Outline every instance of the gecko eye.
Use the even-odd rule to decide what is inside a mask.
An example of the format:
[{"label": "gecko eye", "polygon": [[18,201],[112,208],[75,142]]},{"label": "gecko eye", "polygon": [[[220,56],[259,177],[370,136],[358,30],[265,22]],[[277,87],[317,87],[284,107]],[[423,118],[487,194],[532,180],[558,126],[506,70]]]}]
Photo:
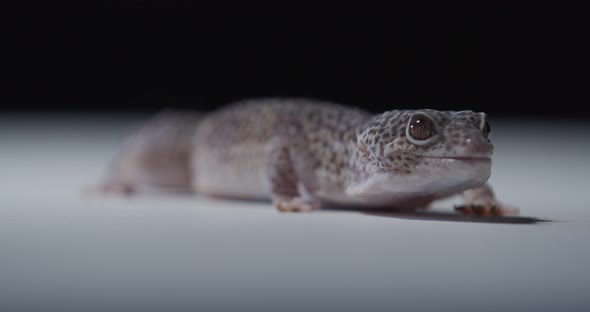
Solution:
[{"label": "gecko eye", "polygon": [[483,136],[484,134],[485,139],[489,140],[491,134],[491,130],[490,126],[486,120],[486,114],[482,112],[478,114],[481,116],[481,120],[480,125],[479,127],[482,132]]},{"label": "gecko eye", "polygon": [[491,135],[491,128],[488,122],[486,121],[484,121],[484,124],[482,130],[483,134],[486,139],[489,139]]},{"label": "gecko eye", "polygon": [[434,137],[437,134],[435,122],[428,116],[424,114],[419,113],[412,116],[409,121],[407,129],[407,133],[408,137],[412,143],[419,144],[425,144],[430,142],[429,138],[430,139]]}]

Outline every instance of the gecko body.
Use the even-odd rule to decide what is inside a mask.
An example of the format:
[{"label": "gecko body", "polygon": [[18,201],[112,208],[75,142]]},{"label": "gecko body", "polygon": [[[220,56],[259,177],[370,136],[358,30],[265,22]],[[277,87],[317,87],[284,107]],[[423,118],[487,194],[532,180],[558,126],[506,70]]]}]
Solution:
[{"label": "gecko body", "polygon": [[272,98],[240,101],[206,115],[187,112],[167,112],[156,116],[127,141],[113,161],[107,177],[102,185],[102,190],[132,192],[143,187],[154,187],[241,199],[270,199],[280,211],[307,211],[334,204],[341,205],[411,209],[426,207],[434,200],[463,193],[466,206],[475,206],[501,214],[504,208],[498,203],[486,182],[490,176],[493,147],[489,139],[490,130],[485,114],[471,111],[395,110],[375,115],[362,110],[328,102],[297,98]]}]

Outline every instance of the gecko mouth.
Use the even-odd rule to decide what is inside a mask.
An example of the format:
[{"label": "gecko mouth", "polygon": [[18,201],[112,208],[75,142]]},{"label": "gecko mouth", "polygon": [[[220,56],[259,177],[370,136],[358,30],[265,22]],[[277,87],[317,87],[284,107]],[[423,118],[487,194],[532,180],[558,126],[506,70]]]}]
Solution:
[{"label": "gecko mouth", "polygon": [[476,162],[487,162],[491,161],[491,157],[487,157],[467,156],[430,156],[416,155],[416,156],[424,158],[436,159],[445,160],[457,161]]}]

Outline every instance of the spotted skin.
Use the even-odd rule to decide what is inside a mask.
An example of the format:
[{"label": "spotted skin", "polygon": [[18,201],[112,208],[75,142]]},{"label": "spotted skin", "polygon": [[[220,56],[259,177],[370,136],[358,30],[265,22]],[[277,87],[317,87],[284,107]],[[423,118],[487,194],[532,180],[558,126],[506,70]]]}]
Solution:
[{"label": "spotted skin", "polygon": [[[457,194],[466,194],[464,208],[486,207],[496,215],[510,211],[497,202],[486,182],[490,176],[493,147],[488,138],[489,129],[484,114],[470,111],[394,110],[376,115],[357,109],[328,102],[299,98],[266,98],[240,101],[200,118],[187,118],[186,114],[164,116],[151,126],[135,135],[144,144],[128,144],[114,161],[116,165],[105,185],[112,185],[111,181],[121,181],[125,167],[134,167],[135,179],[124,179],[133,190],[137,184],[170,185],[158,178],[158,174],[145,174],[162,171],[163,166],[141,161],[144,157],[162,159],[162,154],[169,155],[171,150],[181,151],[184,157],[168,158],[167,167],[186,173],[185,177],[177,179],[175,187],[207,195],[247,199],[272,199],[275,207],[282,211],[308,211],[333,204],[404,209],[413,209],[425,207],[435,200]],[[176,132],[170,130],[168,140],[154,139],[154,130],[163,127],[177,128]],[[153,148],[164,141],[171,143],[163,149]]]}]

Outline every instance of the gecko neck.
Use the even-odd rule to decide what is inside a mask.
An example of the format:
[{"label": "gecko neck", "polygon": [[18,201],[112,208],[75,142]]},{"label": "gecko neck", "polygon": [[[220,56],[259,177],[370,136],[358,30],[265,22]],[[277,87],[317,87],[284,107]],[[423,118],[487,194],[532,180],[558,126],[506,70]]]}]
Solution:
[{"label": "gecko neck", "polygon": [[347,145],[347,152],[348,158],[346,163],[348,175],[345,185],[347,187],[353,184],[360,183],[368,178],[370,174],[367,170],[367,166],[369,163],[368,154],[359,147],[358,142],[358,138],[362,132],[373,119],[376,116],[368,116],[367,118],[357,125],[353,131],[354,135]]}]

